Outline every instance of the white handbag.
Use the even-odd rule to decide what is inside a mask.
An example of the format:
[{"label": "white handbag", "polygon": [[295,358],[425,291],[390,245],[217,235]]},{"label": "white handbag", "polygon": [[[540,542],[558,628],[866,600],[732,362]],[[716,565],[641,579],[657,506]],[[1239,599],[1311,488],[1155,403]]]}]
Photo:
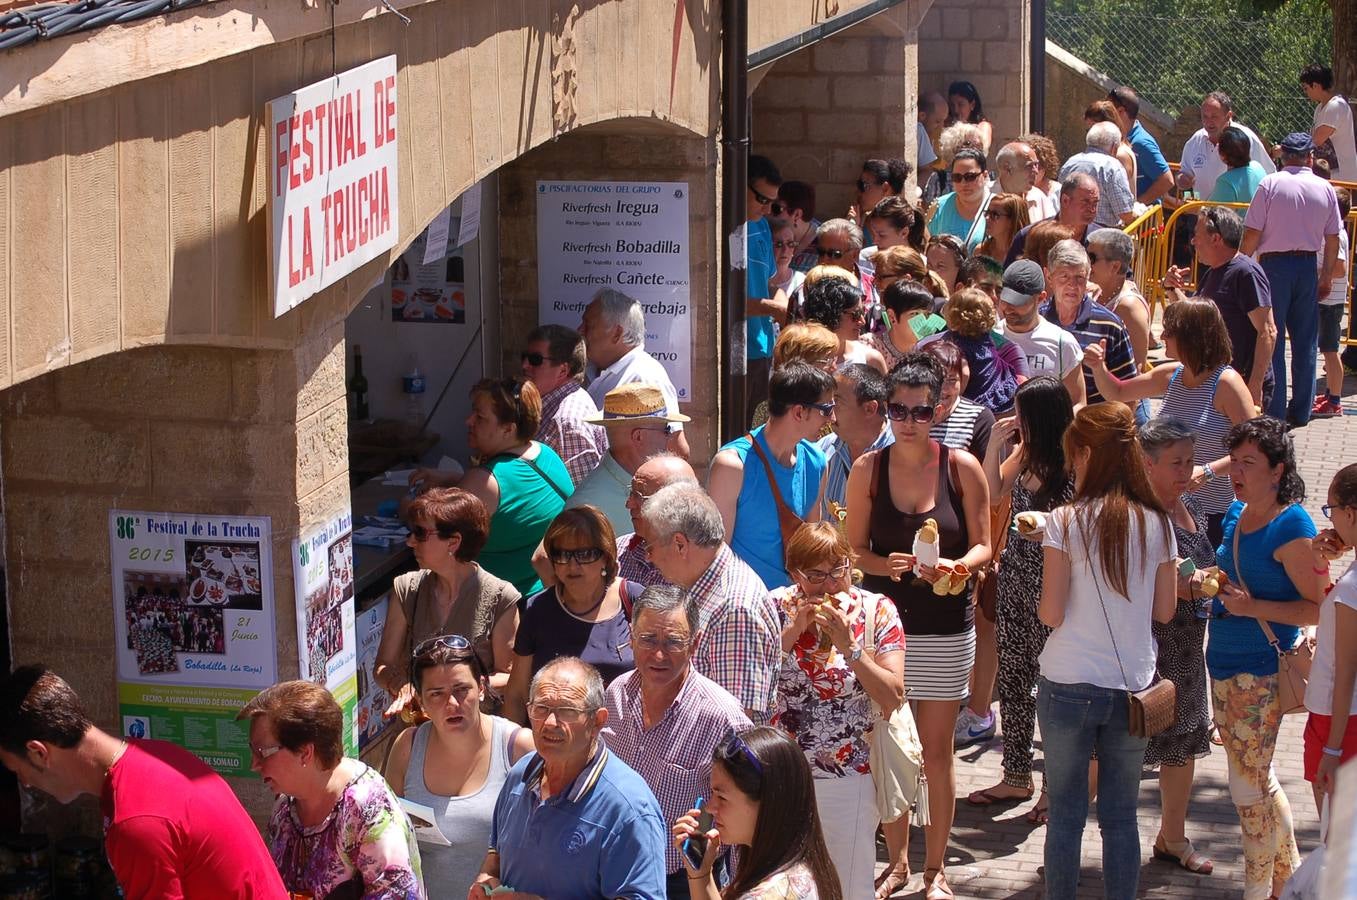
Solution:
[{"label": "white handbag", "polygon": [[[913,811],[913,823],[921,826],[929,824],[927,780],[923,771],[923,751],[908,701],[903,702],[887,715],[874,700],[872,705],[876,714],[872,729],[869,733],[869,764],[874,783],[878,810],[882,822],[890,823]],[[863,591],[866,617],[865,653],[875,654],[875,604],[877,595]]]}]

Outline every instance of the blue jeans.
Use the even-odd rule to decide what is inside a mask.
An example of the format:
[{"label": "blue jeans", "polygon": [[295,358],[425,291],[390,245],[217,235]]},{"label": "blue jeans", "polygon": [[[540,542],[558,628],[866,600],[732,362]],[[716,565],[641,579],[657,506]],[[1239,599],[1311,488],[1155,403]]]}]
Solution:
[{"label": "blue jeans", "polygon": [[1132,900],[1136,895],[1141,859],[1136,815],[1140,776],[1148,740],[1129,735],[1127,692],[1083,684],[1059,684],[1041,677],[1038,682],[1037,711],[1045,763],[1045,782],[1049,803],[1049,819],[1044,850],[1046,897],[1050,900],[1073,900],[1080,876],[1081,840],[1088,812],[1088,767],[1094,748],[1098,755],[1097,813],[1102,837],[1104,898]]},{"label": "blue jeans", "polygon": [[[1317,261],[1314,255],[1264,256],[1260,263],[1268,279],[1277,334],[1273,365],[1276,382],[1272,399],[1266,410],[1268,415],[1302,424],[1309,423],[1314,401],[1319,318]],[[1288,380],[1285,362],[1286,339],[1289,332],[1291,343],[1290,400],[1287,393]]]}]

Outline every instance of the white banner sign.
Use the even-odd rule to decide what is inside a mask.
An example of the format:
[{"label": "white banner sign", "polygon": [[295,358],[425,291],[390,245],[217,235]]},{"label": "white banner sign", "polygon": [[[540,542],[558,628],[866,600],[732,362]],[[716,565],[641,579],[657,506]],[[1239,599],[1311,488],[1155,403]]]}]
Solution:
[{"label": "white banner sign", "polygon": [[322,685],[330,691],[344,713],[344,745],[346,755],[357,755],[357,649],[356,645],[352,540],[352,515],[346,511],[333,517],[321,527],[313,529],[293,543],[293,565],[296,599],[300,677]]},{"label": "white banner sign", "polygon": [[691,399],[691,352],[688,184],[663,182],[537,182],[537,224],[540,322],[579,326],[585,306],[599,290],[610,287],[638,300],[646,313],[646,350],[666,367],[682,402]]},{"label": "white banner sign", "polygon": [[268,206],[270,218],[270,272],[275,316],[279,316],[396,245],[399,230],[397,160],[397,95],[396,56],[381,58],[268,103]]}]

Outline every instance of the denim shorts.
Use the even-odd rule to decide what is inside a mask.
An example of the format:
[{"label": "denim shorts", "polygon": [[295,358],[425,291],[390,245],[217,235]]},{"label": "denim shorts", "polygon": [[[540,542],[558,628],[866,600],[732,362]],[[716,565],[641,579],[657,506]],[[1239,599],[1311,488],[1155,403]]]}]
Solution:
[{"label": "denim shorts", "polygon": [[1345,311],[1345,304],[1319,305],[1319,326],[1318,349],[1322,352],[1338,352],[1340,343],[1342,319]]}]

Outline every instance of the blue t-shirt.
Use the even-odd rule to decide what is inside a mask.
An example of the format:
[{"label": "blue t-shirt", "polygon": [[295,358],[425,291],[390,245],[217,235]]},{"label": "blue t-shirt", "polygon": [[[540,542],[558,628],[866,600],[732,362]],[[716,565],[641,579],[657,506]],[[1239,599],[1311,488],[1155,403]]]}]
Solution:
[{"label": "blue t-shirt", "polygon": [[1250,203],[1260,183],[1267,173],[1263,169],[1257,162],[1250,160],[1247,166],[1232,168],[1221,174],[1218,178],[1209,201],[1220,203]]},{"label": "blue t-shirt", "polygon": [[928,222],[929,233],[934,235],[943,234],[953,235],[965,243],[968,253],[984,240],[986,230],[982,204],[982,212],[977,214],[978,221],[972,222],[966,220],[958,212],[956,206],[956,195],[954,191],[939,198],[933,215]]},{"label": "blue t-shirt", "polygon": [[536,752],[527,755],[511,768],[494,808],[489,844],[500,856],[500,881],[517,891],[562,900],[594,900],[624,897],[636,900],[666,900],[665,854],[668,831],[653,792],[638,774],[600,744],[594,756],[568,789],[540,803],[543,760]]},{"label": "blue t-shirt", "polygon": [[[723,446],[721,450],[732,450],[743,461],[743,480],[737,504],[734,532],[729,538],[730,549],[756,572],[769,590],[792,583],[785,567],[785,556],[776,506],[766,472],[757,454],[750,453],[750,441],[743,436]],[[826,456],[814,443],[803,439],[797,445],[794,468],[783,466],[770,451],[761,425],[752,432],[768,459],[784,502],[801,518],[806,519],[818,498],[823,475],[827,466]]]},{"label": "blue t-shirt", "polygon": [[1135,190],[1137,198],[1142,194],[1169,169],[1166,161],[1156,141],[1137,121],[1132,127],[1126,139],[1131,145],[1137,164],[1137,176]]},{"label": "blue t-shirt", "polygon": [[[775,262],[771,229],[766,217],[746,224],[747,249],[746,292],[748,300],[770,298],[769,281],[775,271]],[[775,334],[774,321],[771,316],[755,316],[747,318],[747,359],[763,359],[771,357]]]},{"label": "blue t-shirt", "polygon": [[[1298,538],[1313,538],[1317,533],[1313,521],[1301,506],[1293,502],[1262,528],[1252,532],[1240,532],[1239,553],[1243,563],[1243,582],[1254,597],[1279,602],[1305,601],[1274,555],[1278,548]],[[1205,660],[1211,677],[1218,680],[1245,673],[1258,676],[1275,675],[1278,671],[1278,659],[1256,619],[1251,617],[1226,616],[1211,619]],[[1223,522],[1223,539],[1216,552],[1217,563],[1236,586],[1241,584],[1233,550],[1234,533],[1245,503],[1236,500],[1226,512]],[[1269,622],[1283,650],[1294,647],[1300,632],[1299,627]],[[1215,616],[1225,612],[1223,604],[1217,598],[1212,605]]]}]

